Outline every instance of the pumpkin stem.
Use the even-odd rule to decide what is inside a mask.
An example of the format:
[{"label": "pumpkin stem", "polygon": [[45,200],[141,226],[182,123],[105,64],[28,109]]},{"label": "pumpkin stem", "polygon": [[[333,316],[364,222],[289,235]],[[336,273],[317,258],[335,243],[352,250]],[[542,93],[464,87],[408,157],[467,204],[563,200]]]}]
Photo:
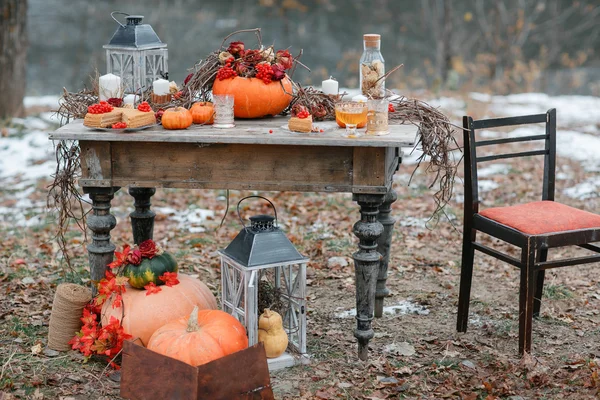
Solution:
[{"label": "pumpkin stem", "polygon": [[196,332],[199,330],[198,321],[198,314],[199,310],[198,306],[195,306],[188,320],[186,331],[189,332]]}]

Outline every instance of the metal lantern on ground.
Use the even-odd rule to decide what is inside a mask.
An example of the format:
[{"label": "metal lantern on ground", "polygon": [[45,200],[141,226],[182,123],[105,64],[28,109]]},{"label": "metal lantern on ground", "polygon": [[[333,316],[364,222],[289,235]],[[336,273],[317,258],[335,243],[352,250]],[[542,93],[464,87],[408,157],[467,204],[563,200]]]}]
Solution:
[{"label": "metal lantern on ground", "polygon": [[[106,49],[107,67],[107,73],[121,77],[121,83],[124,88],[125,93],[137,93],[149,88],[154,80],[161,78],[161,74],[167,75],[168,69],[168,55],[167,44],[162,42],[151,26],[147,24],[142,24],[143,16],[139,15],[131,15],[119,12],[114,12],[110,16],[118,23],[119,27],[108,44],[102,47]],[[115,18],[114,14],[121,14],[126,16],[126,24],[124,25]]]},{"label": "metal lantern on ground", "polygon": [[[258,342],[258,319],[263,310],[259,310],[259,291],[265,287],[271,288],[276,298],[271,301],[279,304],[284,328],[288,336],[290,346],[301,355],[306,353],[306,267],[309,260],[301,255],[278,226],[276,209],[269,200],[259,196],[250,196],[240,200],[237,207],[239,216],[240,203],[248,198],[256,197],[268,201],[273,208],[275,216],[261,215],[250,217],[250,225],[246,226],[241,218],[244,227],[226,249],[219,252],[221,256],[222,309],[235,317],[246,327],[250,347]],[[295,365],[297,360],[287,352],[281,356],[268,361],[271,370]]]}]

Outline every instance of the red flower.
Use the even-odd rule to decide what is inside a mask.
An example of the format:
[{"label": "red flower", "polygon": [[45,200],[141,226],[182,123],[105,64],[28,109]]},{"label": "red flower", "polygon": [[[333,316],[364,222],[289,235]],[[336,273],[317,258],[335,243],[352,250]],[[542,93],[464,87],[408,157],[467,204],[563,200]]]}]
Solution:
[{"label": "red flower", "polygon": [[279,64],[274,64],[273,66],[272,64],[273,76],[273,80],[282,80],[285,76],[285,69]]},{"label": "red flower", "polygon": [[107,103],[114,107],[121,107],[123,103],[123,100],[120,98],[109,98],[107,101]]},{"label": "red flower", "polygon": [[111,269],[120,267],[127,262],[128,255],[130,250],[130,246],[129,245],[125,245],[123,251],[124,252],[115,252],[115,256],[116,258],[112,263],[108,264],[109,268],[111,268]]},{"label": "red flower", "polygon": [[230,54],[234,56],[238,55],[240,56],[243,54],[245,47],[244,43],[240,41],[235,41],[237,42],[231,42],[227,50]]},{"label": "red flower", "polygon": [[166,286],[171,287],[180,283],[176,276],[178,276],[177,272],[166,272],[158,278],[166,284]]},{"label": "red flower", "polygon": [[248,65],[244,63],[240,62],[239,62],[235,64],[235,72],[240,76],[244,76],[248,73],[249,69]]},{"label": "red flower", "polygon": [[152,282],[145,286],[144,285],[144,290],[145,288],[147,292],[146,293],[147,296],[153,294],[159,293],[162,289],[158,286],[157,286]]},{"label": "red flower", "polygon": [[138,265],[141,263],[142,259],[142,255],[139,249],[135,249],[127,256],[127,261],[129,264]]},{"label": "red flower", "polygon": [[243,56],[245,62],[253,64],[259,63],[262,59],[263,57],[262,53],[258,50],[246,50]]},{"label": "red flower", "polygon": [[278,50],[276,54],[276,62],[282,66],[285,70],[290,69],[293,65],[293,58],[291,54],[290,54],[288,50]]},{"label": "red flower", "polygon": [[142,257],[151,259],[155,256],[156,256],[158,250],[155,243],[152,239],[148,239],[140,244],[139,246],[139,250],[141,254]]}]

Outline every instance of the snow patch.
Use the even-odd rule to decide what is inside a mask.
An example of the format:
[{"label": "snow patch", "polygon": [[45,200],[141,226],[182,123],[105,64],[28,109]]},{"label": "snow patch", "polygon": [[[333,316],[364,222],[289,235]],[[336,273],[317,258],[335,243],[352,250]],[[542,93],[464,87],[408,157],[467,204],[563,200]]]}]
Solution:
[{"label": "snow patch", "polygon": [[45,96],[26,96],[23,101],[24,106],[27,108],[36,106],[45,107],[53,107],[58,109],[59,105],[59,97],[51,95]]},{"label": "snow patch", "polygon": [[479,168],[477,171],[478,178],[483,178],[488,177],[499,174],[506,175],[510,170],[510,165],[502,163],[496,163],[483,168]]},{"label": "snow patch", "polygon": [[[413,302],[408,299],[401,302],[395,305],[388,306],[383,308],[383,313],[387,315],[415,314],[418,315],[429,315],[430,310],[423,306],[419,304]],[[356,309],[342,311],[335,314],[335,318],[342,318],[340,319],[355,317],[356,315]]]},{"label": "snow patch", "polygon": [[600,196],[600,177],[592,177],[572,187],[563,190],[564,194],[572,198],[583,200],[591,198]]},{"label": "snow patch", "polygon": [[206,228],[204,225],[206,221],[209,217],[214,217],[214,211],[200,208],[190,208],[183,210],[177,210],[171,207],[155,207],[154,210],[166,215],[170,216],[170,218],[179,223],[178,226],[179,229],[186,230],[191,233],[198,233],[205,232]]}]

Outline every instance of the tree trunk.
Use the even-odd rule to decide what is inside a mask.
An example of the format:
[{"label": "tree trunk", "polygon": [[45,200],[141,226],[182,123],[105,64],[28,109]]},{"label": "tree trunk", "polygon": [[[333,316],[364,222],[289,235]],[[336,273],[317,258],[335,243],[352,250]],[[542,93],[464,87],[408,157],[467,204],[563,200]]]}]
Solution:
[{"label": "tree trunk", "polygon": [[0,0],[0,118],[3,118],[22,115],[24,111],[23,104],[23,98],[25,94],[26,72],[27,34],[26,28],[27,12],[27,0]]}]

